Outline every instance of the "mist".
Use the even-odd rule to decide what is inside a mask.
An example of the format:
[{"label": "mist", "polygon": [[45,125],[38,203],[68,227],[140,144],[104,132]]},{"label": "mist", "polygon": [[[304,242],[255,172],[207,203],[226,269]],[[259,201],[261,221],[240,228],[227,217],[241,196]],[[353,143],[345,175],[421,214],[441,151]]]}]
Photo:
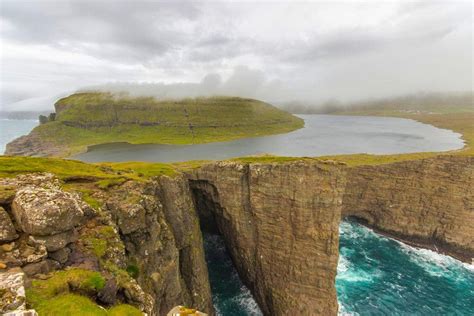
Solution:
[{"label": "mist", "polygon": [[216,95],[228,95],[255,98],[275,104],[301,103],[311,107],[319,107],[330,102],[350,103],[368,99],[387,98],[410,94],[469,92],[473,90],[472,1],[408,1],[272,2],[177,2],[121,1],[112,5],[110,1],[34,1],[28,2],[3,0],[0,12],[1,73],[0,78],[0,110],[50,110],[57,98],[79,91],[96,90],[155,96],[159,98],[177,98]]}]

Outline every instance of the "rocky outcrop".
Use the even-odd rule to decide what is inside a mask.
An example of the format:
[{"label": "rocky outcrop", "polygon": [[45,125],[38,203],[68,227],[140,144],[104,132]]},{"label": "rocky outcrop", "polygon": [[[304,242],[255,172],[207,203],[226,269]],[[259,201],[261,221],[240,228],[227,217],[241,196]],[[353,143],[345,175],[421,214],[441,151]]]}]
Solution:
[{"label": "rocky outcrop", "polygon": [[61,182],[51,174],[33,174],[0,179],[0,191],[4,192],[0,201],[0,215],[2,219],[0,226],[0,272],[18,269],[29,278],[49,279],[53,271],[67,269],[72,267],[100,272],[106,279],[105,287],[93,296],[101,303],[112,305],[119,301],[131,304],[151,315],[165,315],[175,305],[188,305],[213,315],[212,302],[198,217],[194,207],[187,179],[183,176],[174,178],[163,177],[154,181],[143,182],[130,181],[106,190],[93,189],[95,195],[104,202],[101,210],[94,210],[81,199],[80,194],[63,190]]},{"label": "rocky outcrop", "polygon": [[165,315],[170,309],[179,304],[191,306],[212,315],[213,311],[212,302],[207,270],[198,218],[194,208],[187,180],[183,177],[172,178],[162,177],[146,184],[129,182],[109,192],[106,204],[106,210],[111,214],[118,226],[124,243],[131,266],[136,266],[138,273],[137,280],[141,287],[155,298],[155,310],[158,315]]},{"label": "rocky outcrop", "polygon": [[470,263],[474,255],[474,157],[452,156],[443,155],[435,158],[402,162],[372,166],[362,166],[348,169],[348,179],[343,201],[343,216],[354,216],[365,221],[368,225],[384,233],[414,244],[447,253]]},{"label": "rocky outcrop", "polygon": [[340,211],[345,180],[343,166],[332,163],[312,163],[298,162],[283,164],[247,164],[222,162],[205,166],[191,175],[191,187],[194,193],[197,208],[202,214],[201,218],[205,227],[216,225],[216,229],[221,233],[238,271],[244,282],[251,290],[265,315],[336,315],[338,308],[335,287],[335,280],[338,257],[338,250]]}]

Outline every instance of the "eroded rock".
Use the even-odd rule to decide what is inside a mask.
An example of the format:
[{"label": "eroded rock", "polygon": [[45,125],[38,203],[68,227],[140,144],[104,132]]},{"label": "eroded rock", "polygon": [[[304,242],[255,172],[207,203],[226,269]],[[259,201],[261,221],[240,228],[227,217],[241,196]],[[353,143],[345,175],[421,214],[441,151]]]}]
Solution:
[{"label": "eroded rock", "polygon": [[15,229],[10,217],[6,211],[1,207],[0,208],[0,242],[6,242],[11,241],[19,237]]}]

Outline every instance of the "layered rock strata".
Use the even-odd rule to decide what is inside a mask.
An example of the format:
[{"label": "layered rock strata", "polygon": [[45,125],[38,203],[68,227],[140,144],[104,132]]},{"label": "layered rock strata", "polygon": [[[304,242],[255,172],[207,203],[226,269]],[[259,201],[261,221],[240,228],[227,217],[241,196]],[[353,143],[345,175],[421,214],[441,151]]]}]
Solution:
[{"label": "layered rock strata", "polygon": [[446,253],[470,263],[474,255],[474,157],[450,156],[445,155],[434,158],[371,166],[362,166],[349,169],[347,176],[347,185],[344,194],[342,212],[343,216],[354,216],[365,221],[367,225],[387,234],[411,243]]},{"label": "layered rock strata", "polygon": [[329,163],[251,164],[223,162],[205,166],[194,173],[191,177],[191,186],[204,226],[212,227],[215,220],[216,228],[222,235],[238,271],[244,282],[251,290],[265,315],[336,315],[338,308],[334,281],[336,274],[338,255],[339,226],[343,191],[345,182],[344,171],[341,165]]}]

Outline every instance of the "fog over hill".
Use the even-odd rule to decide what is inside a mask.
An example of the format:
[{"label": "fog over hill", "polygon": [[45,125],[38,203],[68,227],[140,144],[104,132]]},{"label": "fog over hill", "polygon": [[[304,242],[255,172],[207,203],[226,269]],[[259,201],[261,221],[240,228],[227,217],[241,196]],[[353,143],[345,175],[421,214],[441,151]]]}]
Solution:
[{"label": "fog over hill", "polygon": [[165,98],[204,95],[230,95],[255,98],[274,103],[296,100],[309,104],[319,104],[331,99],[348,102],[370,98],[389,97],[419,92],[472,91],[472,1],[343,1],[333,2],[311,1],[252,2],[124,1],[76,1],[32,1],[2,0],[0,11],[1,72],[0,81],[0,110],[50,110],[54,100],[86,87],[106,87],[111,90],[130,90],[129,82],[134,83],[133,93],[154,95]]}]

